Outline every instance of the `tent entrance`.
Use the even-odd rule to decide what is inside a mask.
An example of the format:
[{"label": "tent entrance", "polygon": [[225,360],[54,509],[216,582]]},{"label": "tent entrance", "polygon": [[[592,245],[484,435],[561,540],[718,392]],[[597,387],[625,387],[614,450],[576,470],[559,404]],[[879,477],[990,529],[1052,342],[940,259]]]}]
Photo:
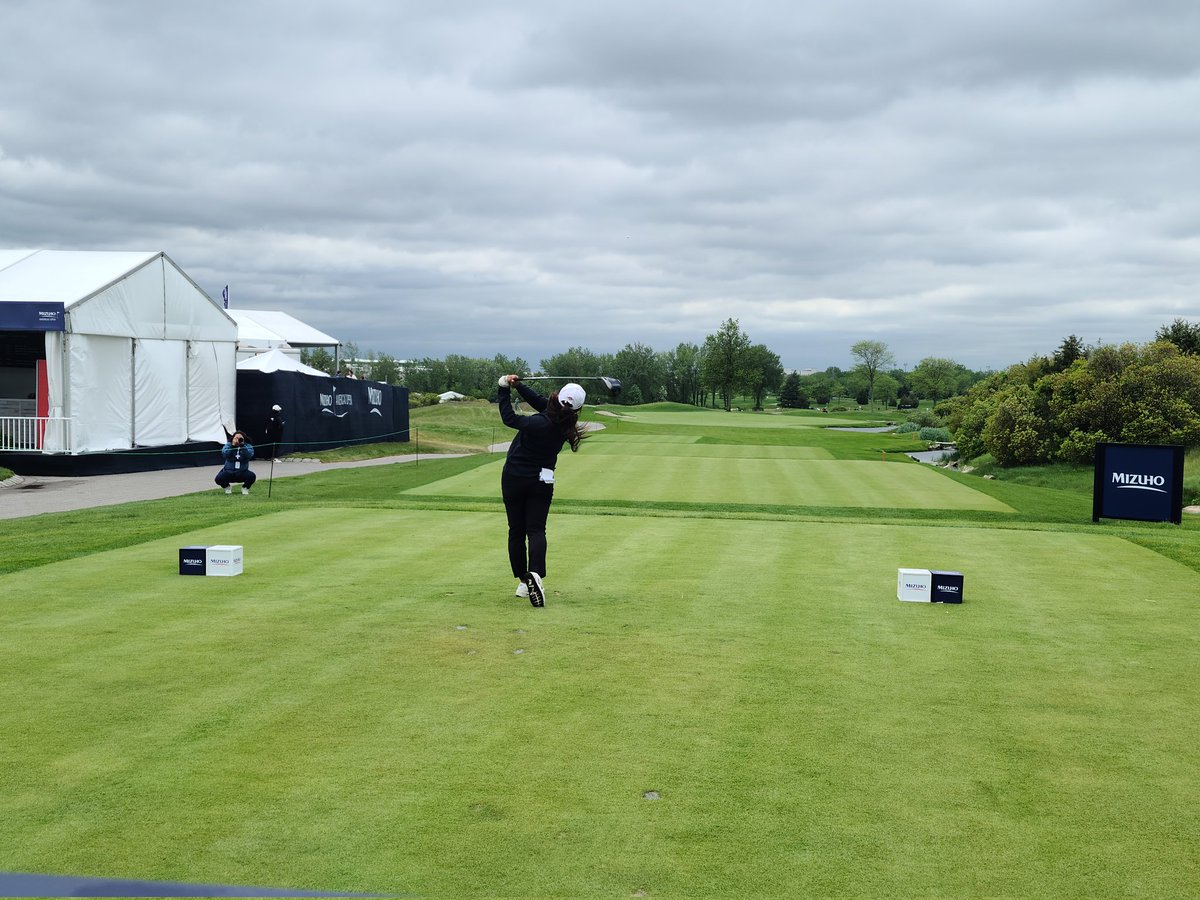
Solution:
[{"label": "tent entrance", "polygon": [[22,330],[18,331],[0,331],[0,450],[34,450],[42,448],[47,424],[48,396],[45,337],[42,332]]}]

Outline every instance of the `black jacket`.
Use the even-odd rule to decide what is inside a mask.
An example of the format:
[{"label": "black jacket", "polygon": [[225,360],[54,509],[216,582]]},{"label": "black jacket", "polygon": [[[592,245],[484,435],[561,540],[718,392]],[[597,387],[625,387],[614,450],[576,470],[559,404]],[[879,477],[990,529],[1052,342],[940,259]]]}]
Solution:
[{"label": "black jacket", "polygon": [[531,416],[517,415],[511,406],[511,388],[501,387],[498,392],[499,410],[503,423],[517,432],[509,447],[504,470],[505,474],[523,477],[537,477],[543,467],[554,470],[559,452],[566,441],[560,429],[544,413],[549,400],[521,382],[516,385],[519,395],[538,412]]}]

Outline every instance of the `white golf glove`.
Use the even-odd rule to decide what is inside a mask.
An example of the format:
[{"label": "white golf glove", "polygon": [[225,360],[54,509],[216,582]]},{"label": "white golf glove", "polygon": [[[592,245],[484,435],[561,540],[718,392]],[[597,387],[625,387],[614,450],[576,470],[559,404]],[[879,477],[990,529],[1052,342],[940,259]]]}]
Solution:
[{"label": "white golf glove", "polygon": [[502,375],[498,380],[498,385],[503,388],[510,387],[509,375]]}]

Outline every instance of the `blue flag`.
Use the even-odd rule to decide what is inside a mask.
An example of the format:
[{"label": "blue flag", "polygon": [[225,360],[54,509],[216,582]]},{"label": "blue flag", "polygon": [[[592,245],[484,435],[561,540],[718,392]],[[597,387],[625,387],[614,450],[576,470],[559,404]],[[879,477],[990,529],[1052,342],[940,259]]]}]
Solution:
[{"label": "blue flag", "polygon": [[228,309],[229,305],[229,288],[227,284],[223,290],[222,294],[223,302],[223,308]]}]

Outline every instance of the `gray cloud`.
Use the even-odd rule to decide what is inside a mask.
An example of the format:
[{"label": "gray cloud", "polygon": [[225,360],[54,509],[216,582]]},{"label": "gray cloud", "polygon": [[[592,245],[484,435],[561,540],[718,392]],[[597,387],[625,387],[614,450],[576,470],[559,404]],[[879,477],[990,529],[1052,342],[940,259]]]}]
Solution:
[{"label": "gray cloud", "polygon": [[0,60],[0,245],[165,250],[214,296],[228,282],[235,305],[284,309],[345,340],[399,356],[512,353],[535,362],[575,344],[611,352],[635,340],[663,350],[705,337],[731,316],[792,367],[848,365],[850,343],[868,335],[892,343],[902,361],[947,354],[975,367],[1003,365],[1053,348],[1066,333],[1109,340],[1145,340],[1175,316],[1196,318],[1200,207],[1192,192],[1199,136],[1200,76],[1193,46],[1200,14],[1192,3],[1064,2],[781,3],[526,3],[509,9],[481,3],[212,3],[200,5],[47,1],[6,3],[7,52]]}]

